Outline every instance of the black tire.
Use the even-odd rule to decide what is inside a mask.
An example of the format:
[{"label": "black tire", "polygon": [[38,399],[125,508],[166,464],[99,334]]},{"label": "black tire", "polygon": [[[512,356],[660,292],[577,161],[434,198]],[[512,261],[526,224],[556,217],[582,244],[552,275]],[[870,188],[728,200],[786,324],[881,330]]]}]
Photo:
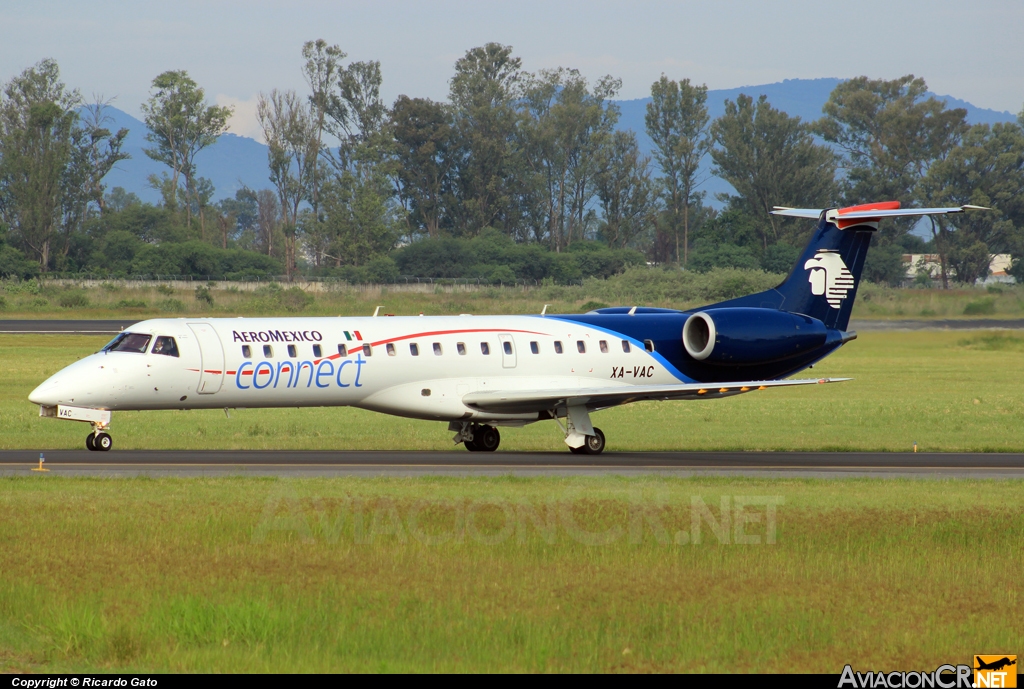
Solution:
[{"label": "black tire", "polygon": [[96,451],[96,447],[94,443],[95,438],[93,433],[89,433],[86,438],[85,445],[86,443],[86,448],[90,451]]},{"label": "black tire", "polygon": [[463,443],[465,447],[468,451],[473,452],[479,451],[475,438],[474,440],[468,441],[464,441]]},{"label": "black tire", "polygon": [[474,434],[474,442],[477,447],[478,451],[491,452],[497,450],[500,444],[500,434],[496,428],[489,426],[483,426],[479,432]]},{"label": "black tire", "polygon": [[595,435],[587,436],[586,441],[582,448],[587,455],[599,455],[605,450],[605,437],[603,433],[600,429],[595,427],[594,430]]},{"label": "black tire", "polygon": [[112,439],[110,435],[106,433],[101,433],[96,436],[94,442],[95,448],[100,451],[109,451],[112,447]]},{"label": "black tire", "polygon": [[584,454],[585,452],[585,445],[577,448],[571,447],[569,447],[569,449],[570,453],[575,454]]}]

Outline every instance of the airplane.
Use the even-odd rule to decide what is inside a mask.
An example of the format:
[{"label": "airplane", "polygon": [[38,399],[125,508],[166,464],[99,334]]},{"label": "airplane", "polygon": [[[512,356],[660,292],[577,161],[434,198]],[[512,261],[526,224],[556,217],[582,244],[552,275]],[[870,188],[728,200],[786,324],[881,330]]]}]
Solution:
[{"label": "airplane", "polygon": [[976,656],[976,660],[978,664],[974,669],[977,670],[987,670],[998,671],[1006,667],[1016,664],[1016,659],[1012,660],[1008,657],[1004,657],[990,663],[986,663],[980,660],[980,658]]},{"label": "airplane", "polygon": [[590,421],[593,412],[641,400],[696,400],[726,397],[771,388],[838,382],[846,378],[789,379],[857,337],[847,330],[867,251],[881,219],[986,210],[976,206],[901,209],[898,201],[816,210],[776,206],[775,215],[818,220],[813,236],[789,276],[774,289],[685,311],[637,306],[601,308],[584,314],[480,315],[389,317],[178,318],[145,320],[126,329],[99,351],[55,373],[28,395],[43,416],[92,424],[85,447],[106,452],[114,445],[109,430],[113,411],[182,409],[352,406],[402,417],[447,422],[455,443],[475,452],[492,452],[500,446],[499,427],[520,427],[543,420],[555,420],[571,453],[597,455],[605,449],[605,434]]}]

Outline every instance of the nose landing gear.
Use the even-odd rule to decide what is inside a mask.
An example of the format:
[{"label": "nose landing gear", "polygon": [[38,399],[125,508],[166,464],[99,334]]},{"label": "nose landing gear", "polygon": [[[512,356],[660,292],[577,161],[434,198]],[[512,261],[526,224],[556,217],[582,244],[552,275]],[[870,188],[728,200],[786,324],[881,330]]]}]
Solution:
[{"label": "nose landing gear", "polygon": [[98,427],[86,437],[85,445],[87,449],[91,451],[109,451],[113,444],[111,436]]}]

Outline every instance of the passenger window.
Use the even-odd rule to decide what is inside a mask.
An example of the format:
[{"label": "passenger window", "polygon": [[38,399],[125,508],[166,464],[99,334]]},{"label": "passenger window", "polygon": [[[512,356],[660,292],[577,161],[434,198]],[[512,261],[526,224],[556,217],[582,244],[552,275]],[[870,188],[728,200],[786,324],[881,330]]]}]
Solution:
[{"label": "passenger window", "polygon": [[506,340],[503,344],[504,353],[507,355],[511,355],[513,352],[512,343]]},{"label": "passenger window", "polygon": [[584,341],[581,340],[577,342],[577,348],[579,353],[586,353],[586,346]]},{"label": "passenger window", "polygon": [[363,350],[364,355],[368,357],[372,356],[372,348],[371,344],[367,343],[365,343],[362,348]]},{"label": "passenger window", "polygon": [[651,352],[651,353],[655,352],[655,346],[652,340],[646,339],[648,340],[644,340],[645,347],[646,351]]},{"label": "passenger window", "polygon": [[439,356],[443,353],[441,344],[436,342],[434,343],[433,344],[433,351],[435,355]]},{"label": "passenger window", "polygon": [[348,353],[347,352],[347,346],[344,344],[339,344],[338,347],[338,354],[342,357],[346,357]]},{"label": "passenger window", "polygon": [[156,340],[151,353],[174,357],[178,357],[179,353],[174,338],[166,336],[161,336],[156,338]]},{"label": "passenger window", "polygon": [[460,342],[458,343],[457,344],[457,351],[460,356],[465,356],[467,351],[464,343]]},{"label": "passenger window", "polygon": [[263,351],[264,357],[269,358],[273,358],[273,351],[272,346],[268,345],[263,345]]},{"label": "passenger window", "polygon": [[297,358],[297,349],[294,344],[290,344],[287,346],[288,356],[291,358]]},{"label": "passenger window", "polygon": [[490,352],[488,343],[484,342],[481,342],[481,351],[483,355],[489,355]]},{"label": "passenger window", "polygon": [[621,345],[622,343],[622,351],[625,353],[630,353],[631,349],[630,344],[628,340],[622,340]]},{"label": "passenger window", "polygon": [[410,352],[412,356],[419,356],[418,344],[414,343],[410,343],[409,348],[410,348]]},{"label": "passenger window", "polygon": [[251,359],[251,349],[249,345],[242,345],[242,354],[245,359]]},{"label": "passenger window", "polygon": [[554,347],[555,351],[558,355],[563,353],[563,349],[561,341],[555,341],[554,343]]},{"label": "passenger window", "polygon": [[531,351],[534,355],[539,353],[539,347],[538,342],[534,341],[531,341],[530,346]]},{"label": "passenger window", "polygon": [[318,344],[313,344],[313,354],[315,358],[322,358],[322,347]]},{"label": "passenger window", "polygon": [[106,351],[117,351],[143,353],[147,351],[151,336],[149,335],[133,333],[121,333],[103,349]]},{"label": "passenger window", "polygon": [[393,343],[387,343],[386,349],[388,356],[396,356],[396,351],[395,347]]},{"label": "passenger window", "polygon": [[599,341],[599,345],[601,353],[605,353],[605,354],[609,352],[607,341],[603,340]]}]

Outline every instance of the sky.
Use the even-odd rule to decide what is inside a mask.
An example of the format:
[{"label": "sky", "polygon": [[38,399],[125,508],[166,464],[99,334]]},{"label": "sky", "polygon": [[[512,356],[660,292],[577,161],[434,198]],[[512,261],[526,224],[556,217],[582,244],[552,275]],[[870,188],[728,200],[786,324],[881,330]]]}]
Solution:
[{"label": "sky", "polygon": [[491,41],[512,45],[527,71],[563,66],[576,68],[592,81],[607,73],[623,79],[619,99],[643,98],[662,73],[673,79],[687,78],[715,89],[771,83],[793,78],[850,77],[894,78],[909,73],[924,77],[933,92],[964,99],[977,106],[1016,113],[1024,106],[1024,3],[1020,0],[853,0],[830,2],[805,0],[623,1],[386,0],[200,1],[151,2],[147,0],[4,0],[0,6],[0,81],[4,82],[41,59],[56,58],[67,85],[78,88],[87,100],[114,98],[113,105],[137,117],[157,73],[183,68],[204,88],[210,101],[236,107],[231,132],[260,139],[255,113],[256,95],[277,88],[306,92],[301,73],[301,45],[318,37],[341,47],[352,60],[380,60],[383,76],[382,96],[390,103],[401,94],[445,100],[455,61],[469,49]]}]

